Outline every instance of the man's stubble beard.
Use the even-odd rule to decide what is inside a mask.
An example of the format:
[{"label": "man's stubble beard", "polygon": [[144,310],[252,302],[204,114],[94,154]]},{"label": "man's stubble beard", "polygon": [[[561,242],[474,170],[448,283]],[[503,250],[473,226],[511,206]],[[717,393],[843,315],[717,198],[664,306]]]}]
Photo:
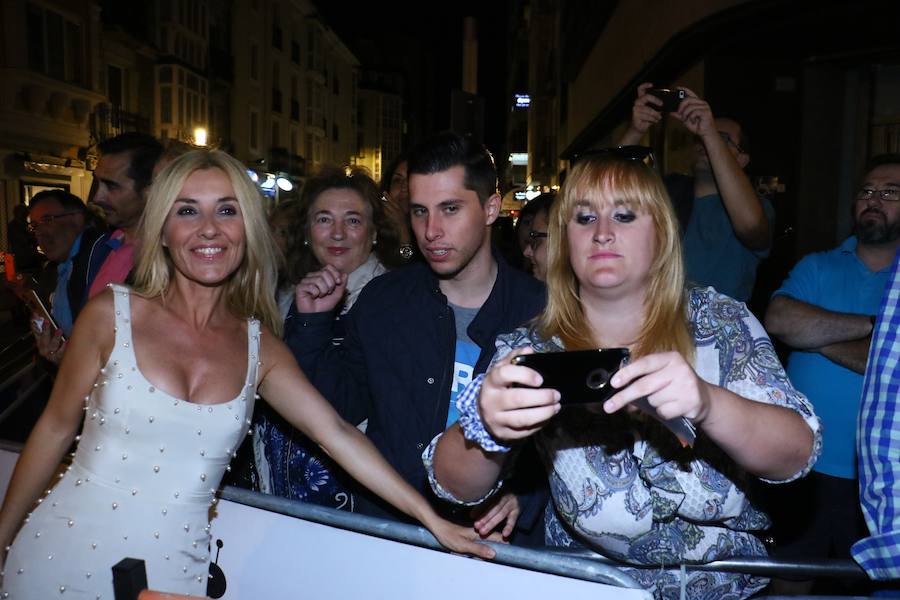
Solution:
[{"label": "man's stubble beard", "polygon": [[890,243],[900,239],[900,222],[889,222],[886,215],[880,211],[871,211],[881,215],[882,219],[878,219],[862,220],[868,210],[862,213],[854,226],[854,232],[860,243],[871,245],[877,245]]}]

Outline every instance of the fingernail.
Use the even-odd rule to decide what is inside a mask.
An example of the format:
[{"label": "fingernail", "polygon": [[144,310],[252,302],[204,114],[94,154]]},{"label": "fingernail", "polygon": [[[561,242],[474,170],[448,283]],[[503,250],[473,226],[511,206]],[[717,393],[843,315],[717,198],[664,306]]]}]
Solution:
[{"label": "fingernail", "polygon": [[613,412],[614,406],[614,404],[610,401],[608,401],[603,404],[603,408],[605,412],[609,413]]},{"label": "fingernail", "polygon": [[554,390],[554,399],[557,403],[560,402],[561,398],[561,394],[558,390]]}]

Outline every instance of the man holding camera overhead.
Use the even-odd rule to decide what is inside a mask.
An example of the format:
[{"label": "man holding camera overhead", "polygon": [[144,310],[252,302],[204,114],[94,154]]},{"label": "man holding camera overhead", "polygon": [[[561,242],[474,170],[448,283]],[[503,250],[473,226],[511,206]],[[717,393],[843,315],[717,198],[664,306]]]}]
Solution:
[{"label": "man holding camera overhead", "polygon": [[658,90],[650,82],[639,85],[629,127],[621,141],[622,145],[637,144],[653,125],[660,122],[666,111],[695,136],[693,177],[677,174],[666,176],[665,182],[681,223],[688,280],[697,285],[710,285],[719,291],[744,302],[749,300],[755,280],[757,265],[770,249],[774,210],[768,201],[758,196],[744,170],[750,160],[747,138],[739,123],[731,119],[714,117],[709,104],[688,89]]}]

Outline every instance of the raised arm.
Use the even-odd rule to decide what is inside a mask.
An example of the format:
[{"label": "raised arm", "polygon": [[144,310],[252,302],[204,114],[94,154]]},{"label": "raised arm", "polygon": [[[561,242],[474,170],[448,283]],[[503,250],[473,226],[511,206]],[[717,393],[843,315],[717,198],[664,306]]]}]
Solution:
[{"label": "raised arm", "polygon": [[771,228],[763,206],[744,170],[750,156],[738,147],[737,157],[728,147],[729,143],[737,145],[739,140],[726,141],[719,132],[709,105],[688,88],[682,88],[687,95],[676,112],[671,115],[682,122],[687,130],[698,136],[706,151],[719,193],[737,238],[745,246],[751,250],[760,251],[768,249],[771,243]]},{"label": "raised arm", "polygon": [[346,278],[330,265],[321,270],[309,274],[295,287],[295,303],[285,323],[285,341],[303,371],[343,418],[356,425],[368,417],[368,385],[357,330],[351,313],[343,318],[346,326],[345,339],[339,348],[332,344],[334,325],[334,311],[344,294],[346,287]]},{"label": "raised arm", "polygon": [[404,513],[420,521],[449,549],[491,559],[495,553],[488,547],[476,542],[478,535],[473,529],[456,526],[440,518],[424,498],[407,483],[385,460],[368,439],[358,429],[344,421],[303,375],[286,346],[271,335],[262,335],[263,372],[259,391],[278,413],[317,444],[344,469],[359,482]]},{"label": "raised arm", "polygon": [[637,96],[632,108],[632,118],[626,131],[619,143],[621,145],[634,145],[639,144],[652,125],[661,121],[662,115],[659,109],[663,102],[653,95],[647,93],[649,89],[653,88],[653,84],[645,82],[638,87]]},{"label": "raised arm", "polygon": [[83,420],[83,399],[91,391],[92,386],[114,343],[112,292],[105,292],[90,302],[81,313],[68,343],[69,349],[62,362],[47,406],[35,425],[16,464],[0,514],[0,549],[9,545],[26,514],[49,485],[65,453],[72,443]]}]

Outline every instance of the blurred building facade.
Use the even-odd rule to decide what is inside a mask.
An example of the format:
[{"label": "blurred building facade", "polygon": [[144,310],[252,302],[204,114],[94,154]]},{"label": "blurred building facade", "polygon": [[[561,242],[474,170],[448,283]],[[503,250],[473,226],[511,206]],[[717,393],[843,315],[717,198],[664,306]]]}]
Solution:
[{"label": "blurred building facade", "polygon": [[[5,32],[0,42],[0,69],[5,77],[0,97],[0,209],[3,236],[14,207],[46,187],[64,187],[87,201],[98,142],[127,131],[147,132],[163,139],[196,144],[205,131],[205,144],[224,149],[261,174],[279,174],[295,181],[294,195],[305,177],[324,163],[349,164],[359,155],[357,131],[359,60],[318,15],[311,0],[153,0],[143,3],[124,3],[113,0],[10,0],[0,3]],[[390,135],[383,137],[390,153],[400,152]]]},{"label": "blurred building facade", "polygon": [[357,154],[353,160],[354,164],[368,170],[376,181],[380,181],[385,169],[402,153],[405,130],[405,124],[403,112],[403,91],[404,79],[401,74],[373,69],[363,69],[358,90],[358,133]]},{"label": "blurred building facade", "polygon": [[64,187],[85,198],[90,186],[90,177],[86,170],[87,152],[92,140],[92,130],[98,117],[94,109],[106,102],[101,77],[102,54],[99,41],[101,29],[100,13],[96,3],[88,0],[33,3],[24,1],[0,2],[0,18],[4,24],[4,34],[0,42],[0,70],[4,84],[0,90],[0,202],[4,219],[0,234],[5,248],[6,223],[15,204],[48,187]]}]

